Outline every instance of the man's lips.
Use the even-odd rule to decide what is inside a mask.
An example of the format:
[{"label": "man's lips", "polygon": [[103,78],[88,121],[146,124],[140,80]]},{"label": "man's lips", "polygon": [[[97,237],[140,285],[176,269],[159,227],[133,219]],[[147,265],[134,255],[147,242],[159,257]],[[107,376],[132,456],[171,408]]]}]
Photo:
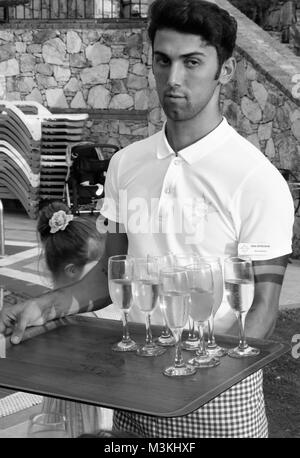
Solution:
[{"label": "man's lips", "polygon": [[184,96],[180,94],[173,93],[169,93],[169,92],[165,94],[165,97],[170,98],[179,99],[184,98]]}]

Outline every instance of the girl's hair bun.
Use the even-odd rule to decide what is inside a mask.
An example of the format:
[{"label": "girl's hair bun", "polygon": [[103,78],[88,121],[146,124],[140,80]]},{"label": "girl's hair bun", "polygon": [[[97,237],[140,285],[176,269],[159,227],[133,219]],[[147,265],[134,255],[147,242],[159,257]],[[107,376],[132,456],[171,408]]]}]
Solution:
[{"label": "girl's hair bun", "polygon": [[41,241],[44,242],[48,237],[52,235],[50,232],[51,228],[49,224],[50,219],[52,218],[53,214],[61,210],[70,215],[70,210],[68,206],[62,202],[58,201],[53,201],[42,208],[39,213],[37,224],[37,230],[39,234]]}]

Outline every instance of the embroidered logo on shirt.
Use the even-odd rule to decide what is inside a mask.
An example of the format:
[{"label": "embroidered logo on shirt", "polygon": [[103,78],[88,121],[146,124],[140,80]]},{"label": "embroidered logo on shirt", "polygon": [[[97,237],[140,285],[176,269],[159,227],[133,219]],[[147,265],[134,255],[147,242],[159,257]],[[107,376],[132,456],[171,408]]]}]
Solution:
[{"label": "embroidered logo on shirt", "polygon": [[210,214],[217,212],[213,205],[206,197],[203,193],[201,197],[192,198],[191,201],[186,204],[184,208],[184,212],[186,217],[186,220],[189,221],[189,226],[186,225],[185,231],[186,235],[186,243],[189,244],[199,243],[203,241],[205,228],[206,223]]},{"label": "embroidered logo on shirt", "polygon": [[202,195],[201,197],[192,198],[192,199],[186,201],[184,207],[187,216],[189,216],[196,226],[198,221],[202,219],[203,219],[207,220],[209,213],[212,213],[216,211],[212,204],[205,196],[206,195]]}]

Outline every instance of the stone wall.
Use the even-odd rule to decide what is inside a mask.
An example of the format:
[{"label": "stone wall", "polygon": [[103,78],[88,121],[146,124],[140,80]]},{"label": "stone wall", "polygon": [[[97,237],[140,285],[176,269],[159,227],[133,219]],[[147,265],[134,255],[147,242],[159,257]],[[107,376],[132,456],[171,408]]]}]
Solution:
[{"label": "stone wall", "polygon": [[149,87],[148,75],[149,59],[149,47],[146,40],[144,22],[140,28],[107,28],[103,27],[62,29],[51,28],[30,30],[12,27],[0,30],[0,93],[6,100],[33,100],[42,104],[54,112],[60,111],[89,112],[90,118],[87,127],[86,137],[96,141],[116,143],[122,147],[138,138],[142,138],[148,135],[147,113],[150,106],[156,103],[156,95]]},{"label": "stone wall", "polygon": [[[0,31],[0,97],[8,99],[36,100],[55,112],[87,112],[91,115],[85,133],[85,138],[124,146],[155,132],[161,128],[164,116],[159,104],[151,67],[151,51],[146,35],[146,23],[142,20],[134,24],[130,22],[80,22],[61,25],[53,23],[46,25],[37,24],[25,30],[22,23],[7,24]],[[238,21],[238,36],[236,56],[238,62],[236,76],[232,83],[222,89],[222,104],[224,112],[231,124],[243,135],[256,145],[277,167],[291,169],[300,178],[300,74],[299,57],[272,39],[269,34],[261,29],[225,0],[217,0],[216,3],[230,11]],[[300,257],[300,218],[296,217],[294,244],[294,256]]]},{"label": "stone wall", "polygon": [[254,144],[279,168],[287,168],[296,171],[300,171],[300,107],[282,92],[272,81],[268,81],[263,73],[241,54],[236,54],[237,64],[236,77],[232,83],[224,87],[222,92],[223,112],[233,126],[246,138]]}]

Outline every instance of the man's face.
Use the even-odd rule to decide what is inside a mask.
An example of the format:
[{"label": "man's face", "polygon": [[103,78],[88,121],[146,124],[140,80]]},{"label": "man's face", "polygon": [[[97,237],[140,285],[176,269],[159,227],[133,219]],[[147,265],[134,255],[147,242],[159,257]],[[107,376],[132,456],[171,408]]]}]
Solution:
[{"label": "man's face", "polygon": [[153,72],[155,77],[158,95],[162,106],[167,117],[175,121],[181,121],[192,119],[204,110],[214,95],[214,100],[218,102],[218,90],[216,91],[219,79],[215,79],[218,71],[218,58],[216,48],[207,44],[199,35],[181,33],[171,29],[162,29],[157,31],[155,37],[153,45]]}]

